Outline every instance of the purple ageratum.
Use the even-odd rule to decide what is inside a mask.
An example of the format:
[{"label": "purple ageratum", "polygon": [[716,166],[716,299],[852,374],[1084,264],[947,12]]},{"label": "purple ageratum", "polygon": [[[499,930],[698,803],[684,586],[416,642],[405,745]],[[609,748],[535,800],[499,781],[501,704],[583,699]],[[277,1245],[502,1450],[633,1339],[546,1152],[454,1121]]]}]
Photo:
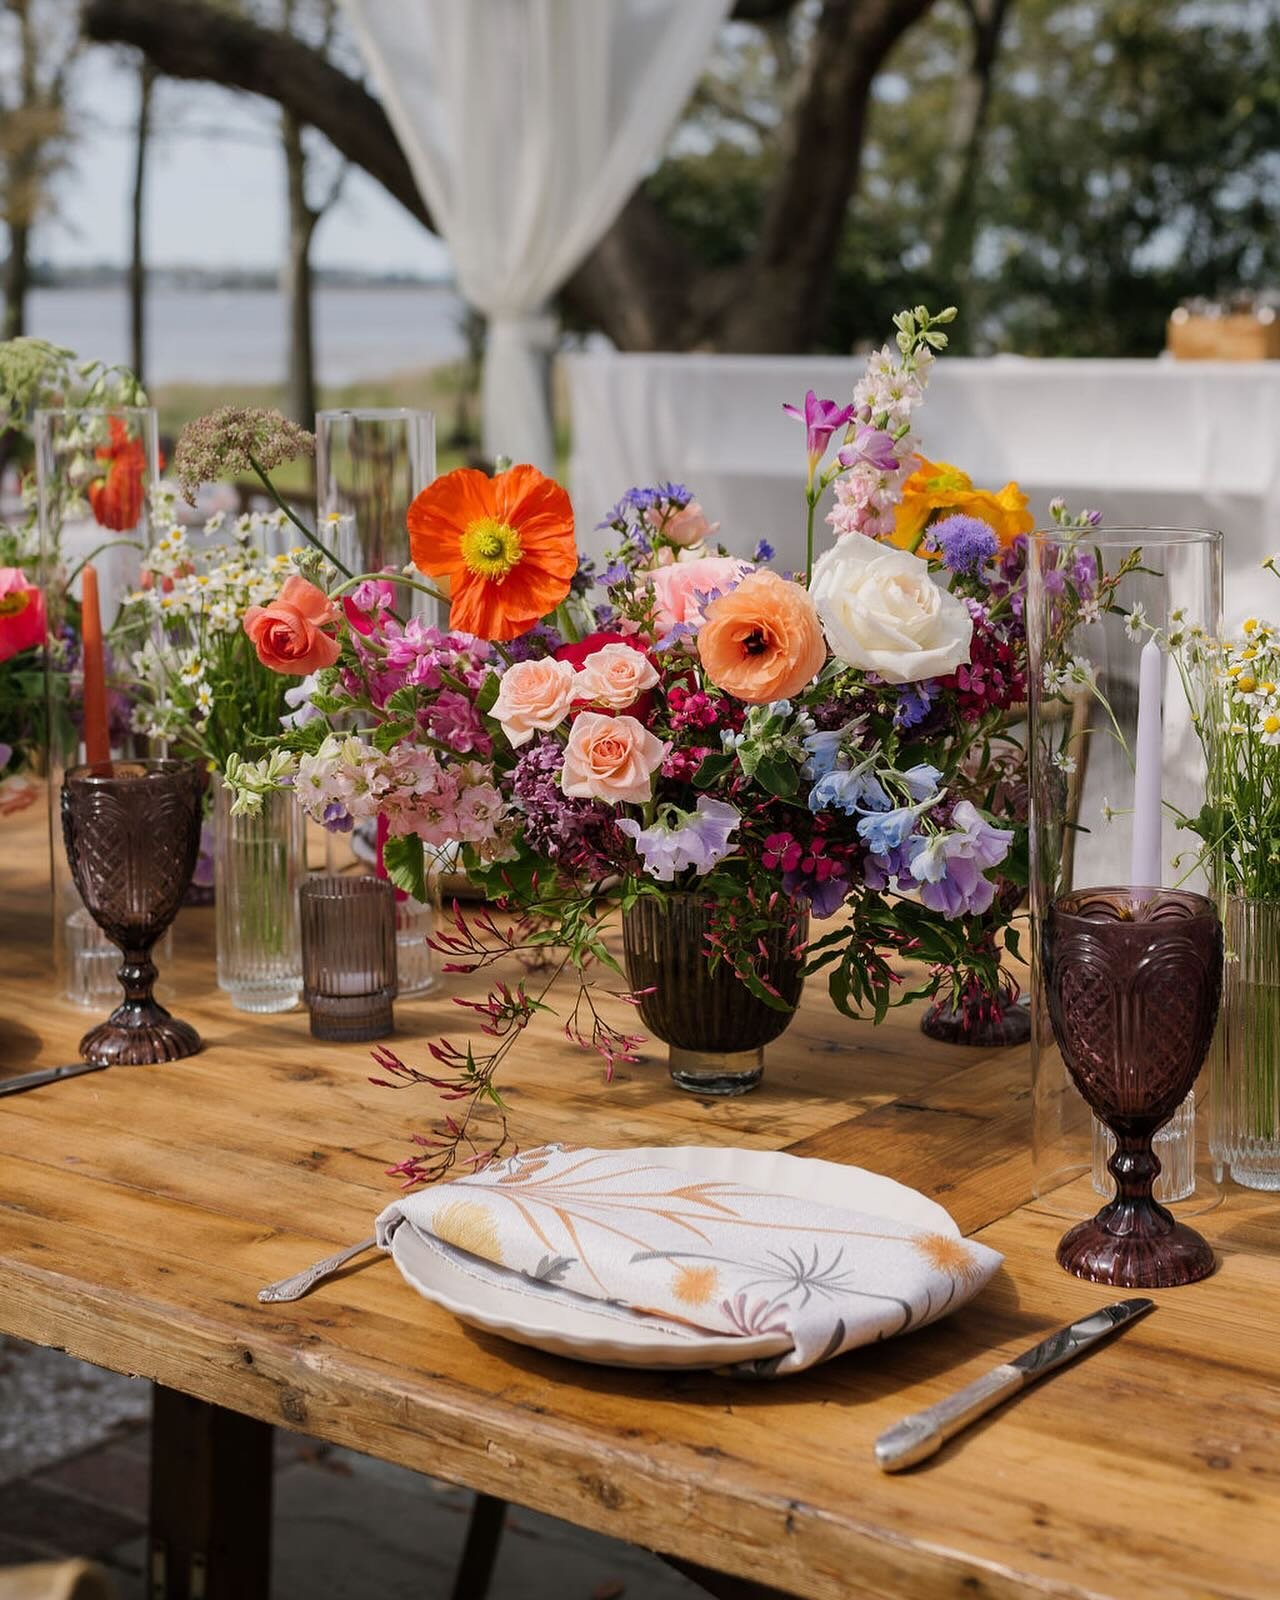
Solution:
[{"label": "purple ageratum", "polygon": [[741,821],[741,815],[732,805],[703,795],[698,799],[695,811],[691,813],[668,807],[666,814],[679,821],[673,826],[660,820],[646,830],[629,817],[617,821],[618,830],[630,838],[644,861],[646,873],[659,881],[671,882],[679,871],[691,868],[699,875],[705,874],[735,848],[730,837]]},{"label": "purple ageratum", "polygon": [[818,398],[812,389],[806,393],[803,409],[791,404],[784,404],[783,411],[804,422],[806,427],[806,445],[811,478],[826,451],[833,434],[850,423],[856,414],[853,405],[841,407],[835,401]]},{"label": "purple ageratum", "polygon": [[939,521],[929,531],[929,537],[941,553],[944,563],[952,572],[976,576],[995,555],[999,547],[998,538],[993,528],[985,521],[974,516],[955,514]]},{"label": "purple ageratum", "polygon": [[1006,857],[1014,836],[1012,831],[993,827],[969,801],[960,801],[952,812],[953,831],[920,840],[911,855],[910,869],[919,886],[920,900],[926,907],[950,919],[984,913],[992,906],[996,886],[983,872],[1000,864]]}]

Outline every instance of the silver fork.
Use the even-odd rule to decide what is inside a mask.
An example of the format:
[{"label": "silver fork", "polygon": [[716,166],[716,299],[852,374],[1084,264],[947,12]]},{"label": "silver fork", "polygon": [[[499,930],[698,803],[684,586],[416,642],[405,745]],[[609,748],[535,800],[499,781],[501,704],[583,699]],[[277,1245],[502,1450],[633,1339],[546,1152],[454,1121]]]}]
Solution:
[{"label": "silver fork", "polygon": [[294,1301],[304,1296],[320,1283],[331,1276],[349,1261],[376,1246],[376,1237],[371,1236],[315,1263],[298,1273],[263,1287],[258,1291],[257,1298],[260,1302],[269,1303]]}]

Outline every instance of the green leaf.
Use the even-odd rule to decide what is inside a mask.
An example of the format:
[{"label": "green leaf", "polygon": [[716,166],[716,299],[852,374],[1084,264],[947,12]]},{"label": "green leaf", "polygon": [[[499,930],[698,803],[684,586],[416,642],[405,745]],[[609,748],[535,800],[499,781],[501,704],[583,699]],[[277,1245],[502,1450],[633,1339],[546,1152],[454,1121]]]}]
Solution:
[{"label": "green leaf", "polygon": [[423,841],[416,835],[391,835],[386,839],[383,851],[383,863],[389,879],[398,888],[420,901],[427,901],[428,893],[425,877]]},{"label": "green leaf", "polygon": [[416,731],[416,722],[412,720],[399,719],[386,721],[374,729],[372,736],[372,744],[383,754],[389,753],[394,747]]},{"label": "green leaf", "polygon": [[735,757],[730,754],[708,754],[703,760],[696,773],[693,780],[695,787],[702,789],[711,787],[731,771],[735,763]]},{"label": "green leaf", "polygon": [[774,755],[768,755],[761,758],[755,769],[754,777],[768,792],[781,799],[786,800],[794,796],[799,786],[799,779],[795,767],[785,759]]}]

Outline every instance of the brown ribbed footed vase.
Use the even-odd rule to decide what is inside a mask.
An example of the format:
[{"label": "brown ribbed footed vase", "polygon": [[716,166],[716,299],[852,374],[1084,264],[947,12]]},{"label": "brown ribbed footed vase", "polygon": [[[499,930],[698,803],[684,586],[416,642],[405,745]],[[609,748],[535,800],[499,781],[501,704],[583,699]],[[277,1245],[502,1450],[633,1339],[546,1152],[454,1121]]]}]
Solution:
[{"label": "brown ribbed footed vase", "polygon": [[767,955],[761,974],[778,993],[788,1009],[775,1008],[751,993],[725,960],[711,968],[706,935],[709,925],[706,896],[681,892],[640,898],[623,913],[624,952],[630,986],[642,995],[638,1010],[645,1028],[668,1045],[671,1078],[678,1087],[701,1095],[736,1096],[755,1088],[762,1077],[765,1046],[783,1033],[791,1021],[803,988],[803,957],[797,953],[808,937],[808,909],[787,904],[777,924],[762,936]]}]

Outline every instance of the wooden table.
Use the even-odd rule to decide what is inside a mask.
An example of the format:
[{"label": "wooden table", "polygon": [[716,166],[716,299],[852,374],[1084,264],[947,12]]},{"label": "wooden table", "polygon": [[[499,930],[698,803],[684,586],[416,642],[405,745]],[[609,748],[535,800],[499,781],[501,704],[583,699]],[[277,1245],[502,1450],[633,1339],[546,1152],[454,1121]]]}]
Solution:
[{"label": "wooden table", "polygon": [[[179,922],[175,1009],[200,1028],[208,1048],[186,1064],[111,1070],[0,1101],[0,1330],[158,1383],[160,1443],[188,1450],[187,1474],[244,1503],[262,1491],[264,1423],[296,1429],[810,1600],[1053,1597],[1272,1600],[1280,1593],[1280,1200],[1237,1192],[1201,1222],[1222,1260],[1206,1284],[1160,1294],[1155,1315],[980,1425],[912,1474],[885,1478],[871,1463],[874,1436],[903,1413],[931,1402],[1111,1295],[1063,1275],[1052,1258],[1062,1221],[1031,1208],[1026,1053],[983,1056],[926,1042],[902,1013],[878,1032],[835,1016],[816,989],[770,1056],[763,1088],[740,1101],[709,1104],[671,1089],[657,1048],[611,1084],[549,1024],[529,1035],[506,1079],[518,1139],[778,1146],[877,1168],[940,1198],[964,1228],[1004,1253],[1006,1266],[977,1302],[939,1325],[772,1385],[583,1367],[474,1333],[418,1297],[384,1259],[350,1272],[294,1306],[258,1306],[255,1289],[363,1235],[392,1190],[383,1170],[436,1108],[427,1096],[372,1087],[364,1048],[313,1043],[303,1013],[260,1019],[232,1011],[212,984],[212,913],[187,911]],[[84,1014],[54,997],[36,881],[11,855],[0,863],[0,1075],[72,1060]],[[443,1030],[459,1037],[469,1016],[444,997],[399,1006],[400,1052]],[[249,1595],[226,1578],[215,1548],[206,1593]]]}]

